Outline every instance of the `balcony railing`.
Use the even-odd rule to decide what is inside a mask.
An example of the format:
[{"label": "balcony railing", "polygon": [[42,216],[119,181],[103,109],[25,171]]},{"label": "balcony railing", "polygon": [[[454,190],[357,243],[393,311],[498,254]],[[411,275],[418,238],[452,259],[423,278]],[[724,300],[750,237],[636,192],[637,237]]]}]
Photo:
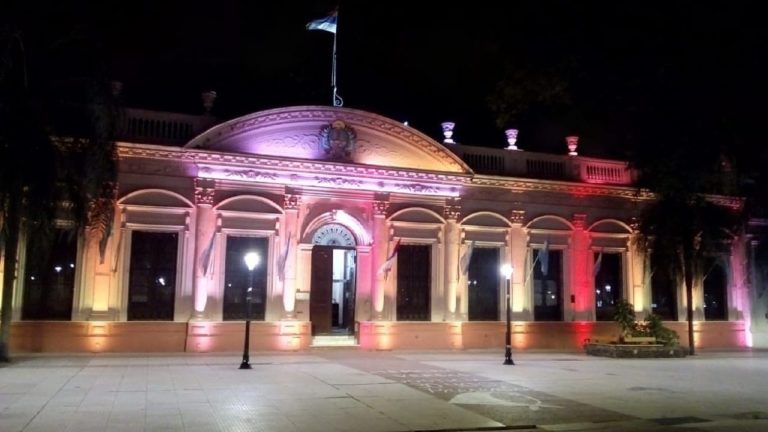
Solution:
[{"label": "balcony railing", "polygon": [[631,185],[634,180],[634,175],[627,162],[575,156],[545,154],[532,152],[457,145],[450,145],[449,148],[460,157],[478,174],[557,180],[602,184],[625,185]]},{"label": "balcony railing", "polygon": [[124,112],[124,116],[118,130],[118,136],[121,141],[167,145],[185,145],[189,140],[213,126],[217,122],[214,117],[202,115],[193,115],[128,108]]}]

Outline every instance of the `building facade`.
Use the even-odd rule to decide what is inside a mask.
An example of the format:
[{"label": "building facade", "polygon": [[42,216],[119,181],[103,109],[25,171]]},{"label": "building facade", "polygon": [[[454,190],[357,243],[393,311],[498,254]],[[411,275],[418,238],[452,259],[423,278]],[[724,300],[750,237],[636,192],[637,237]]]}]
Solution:
[{"label": "building facade", "polygon": [[[245,318],[252,319],[251,346],[257,350],[297,350],[317,344],[349,341],[363,349],[441,348],[458,349],[504,347],[507,285],[510,291],[514,349],[578,349],[586,338],[614,338],[619,332],[611,319],[616,301],[629,300],[640,317],[657,312],[686,340],[684,289],[654,272],[654,265],[634,244],[638,213],[653,197],[633,186],[633,175],[626,163],[578,156],[575,139],[569,138],[569,154],[553,155],[516,150],[513,135],[508,150],[464,146],[453,143],[449,124],[443,144],[400,122],[359,110],[327,107],[291,107],[256,113],[213,126],[189,139],[208,119],[189,126],[187,119],[134,110],[127,139],[118,143],[119,179],[114,223],[108,239],[87,231],[82,237],[68,235],[67,221],[62,219],[51,257],[35,258],[34,246],[23,240],[13,307],[12,348],[17,351],[166,352],[237,351],[242,345]],[[752,300],[748,285],[748,239],[736,239],[730,256],[715,260],[694,286],[695,332],[699,347],[734,348],[754,345]],[[501,264],[511,264],[514,270],[508,283],[499,273]],[[723,205],[739,210],[740,200],[714,196]]]}]

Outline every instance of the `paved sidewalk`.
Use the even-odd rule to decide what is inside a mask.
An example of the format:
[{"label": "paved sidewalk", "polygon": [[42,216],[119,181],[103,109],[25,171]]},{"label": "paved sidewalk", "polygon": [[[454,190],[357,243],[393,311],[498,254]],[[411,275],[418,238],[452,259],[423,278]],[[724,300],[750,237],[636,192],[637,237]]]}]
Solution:
[{"label": "paved sidewalk", "polygon": [[502,352],[371,352],[352,350],[316,350],[299,353],[252,353],[253,370],[237,370],[241,358],[235,355],[121,356],[34,356],[18,358],[14,363],[0,368],[0,432],[26,431],[356,431],[375,432],[395,431],[560,430],[643,431],[768,431],[768,353],[705,353],[689,359],[617,360],[558,353],[515,353],[516,366],[502,366]]}]

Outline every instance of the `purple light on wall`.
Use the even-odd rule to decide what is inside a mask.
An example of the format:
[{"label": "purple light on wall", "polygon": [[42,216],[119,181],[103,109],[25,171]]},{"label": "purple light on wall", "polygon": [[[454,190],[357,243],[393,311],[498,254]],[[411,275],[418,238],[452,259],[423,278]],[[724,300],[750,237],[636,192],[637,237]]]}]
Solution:
[{"label": "purple light on wall", "polygon": [[229,168],[217,166],[201,165],[198,172],[198,177],[204,178],[262,183],[281,184],[296,186],[303,186],[322,187],[334,189],[365,190],[377,192],[381,192],[454,197],[459,196],[459,191],[457,187],[425,181],[414,181],[394,179],[380,179],[357,176],[324,176],[298,172],[276,172],[258,169],[242,168]]}]

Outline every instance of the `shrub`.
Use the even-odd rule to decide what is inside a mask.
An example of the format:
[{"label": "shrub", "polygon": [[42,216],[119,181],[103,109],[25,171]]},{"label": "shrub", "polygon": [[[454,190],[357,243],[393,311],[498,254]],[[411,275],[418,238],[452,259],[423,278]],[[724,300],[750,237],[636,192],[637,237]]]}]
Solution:
[{"label": "shrub", "polygon": [[657,342],[669,346],[673,346],[678,344],[679,338],[678,334],[674,331],[664,326],[661,319],[658,315],[651,314],[642,322],[637,322],[633,305],[625,300],[623,300],[616,305],[616,310],[614,314],[614,319],[618,324],[621,330],[621,340],[628,336],[641,337],[655,337]]}]

